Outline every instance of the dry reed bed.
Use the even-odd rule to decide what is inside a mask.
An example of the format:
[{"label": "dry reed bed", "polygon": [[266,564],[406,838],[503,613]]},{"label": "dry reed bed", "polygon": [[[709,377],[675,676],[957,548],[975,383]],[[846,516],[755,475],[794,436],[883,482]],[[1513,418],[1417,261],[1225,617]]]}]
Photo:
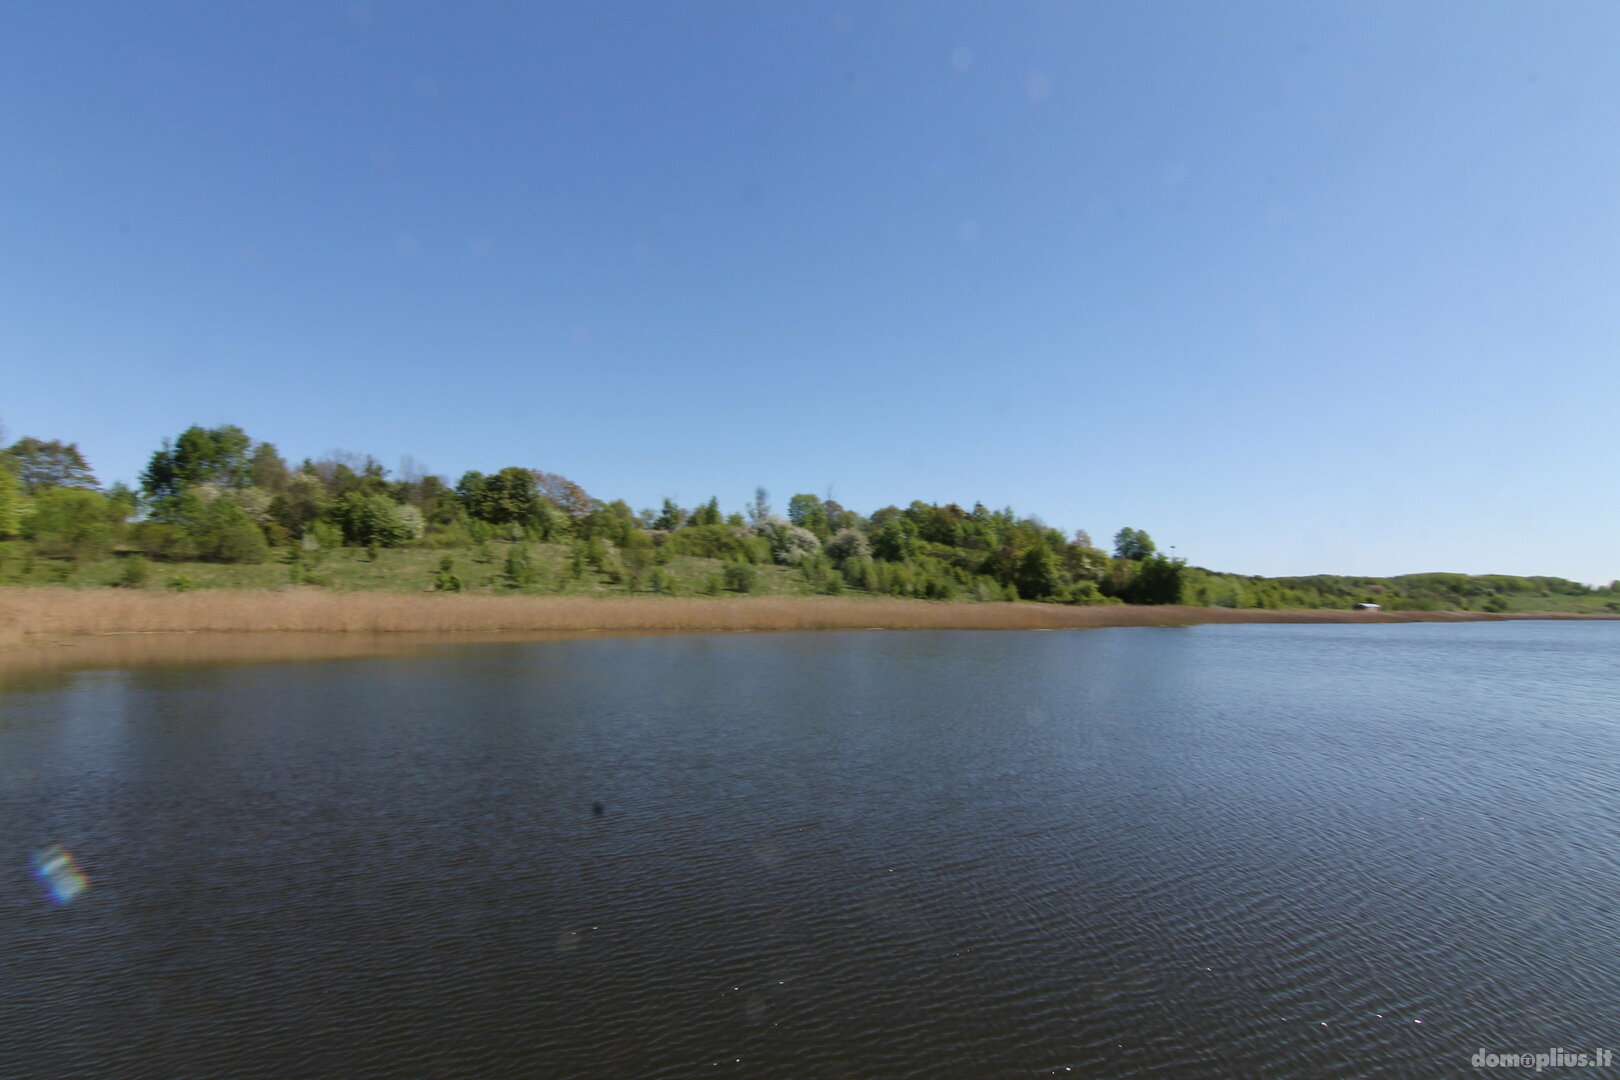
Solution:
[{"label": "dry reed bed", "polygon": [[642,598],[513,597],[362,592],[348,593],[300,589],[272,591],[225,590],[172,594],[110,589],[0,588],[0,643],[16,644],[34,638],[89,634],[266,632],[312,632],[673,631],[803,630],[845,628],[912,629],[1055,629],[1106,626],[1177,625],[1212,622],[1343,622],[1439,620],[1489,618],[1473,613],[1356,613],[1344,611],[1239,611],[1209,608],[947,603],[915,600],[812,597]]}]

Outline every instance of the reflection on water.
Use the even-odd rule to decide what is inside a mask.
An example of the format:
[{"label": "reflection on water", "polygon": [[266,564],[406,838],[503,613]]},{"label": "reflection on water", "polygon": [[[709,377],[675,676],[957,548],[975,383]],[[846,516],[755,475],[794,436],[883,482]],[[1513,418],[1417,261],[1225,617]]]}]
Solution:
[{"label": "reflection on water", "polygon": [[[445,646],[562,640],[603,636],[597,631],[495,631],[452,633],[423,632],[279,632],[225,633],[147,633],[65,637],[40,644],[0,650],[0,687],[50,684],[60,673],[78,670],[183,665],[232,665],[378,657],[427,655]],[[614,631],[614,636],[659,636],[660,631]]]},{"label": "reflection on water", "polygon": [[[1620,873],[1613,809],[1620,795],[1616,624],[1506,624],[1222,627],[1072,633],[841,633],[589,639],[412,647],[410,654],[301,663],[112,668],[43,676],[0,697],[0,839],[17,873],[0,876],[0,1076],[1059,1076],[1455,1075],[1480,1048],[1612,1046],[1620,966],[1612,947]],[[27,870],[53,844],[95,883],[60,907]]]}]

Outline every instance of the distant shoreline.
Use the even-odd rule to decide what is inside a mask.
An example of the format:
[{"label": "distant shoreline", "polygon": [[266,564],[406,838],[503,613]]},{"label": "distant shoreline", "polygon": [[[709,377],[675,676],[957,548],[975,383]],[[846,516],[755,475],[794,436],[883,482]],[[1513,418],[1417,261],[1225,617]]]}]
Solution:
[{"label": "distant shoreline", "polygon": [[143,652],[163,651],[158,639],[210,637],[297,635],[315,642],[355,635],[379,639],[401,634],[415,644],[431,641],[467,641],[470,635],[502,638],[587,634],[692,633],[834,629],[882,629],[1049,630],[1111,627],[1251,623],[1386,623],[1620,618],[1616,615],[1553,613],[1413,612],[1215,608],[1211,607],[941,602],[919,600],[812,597],[638,598],[518,597],[364,592],[346,593],[309,589],[159,593],[132,590],[31,587],[0,589],[0,647],[13,654],[52,645],[88,645],[92,639],[147,639]]}]

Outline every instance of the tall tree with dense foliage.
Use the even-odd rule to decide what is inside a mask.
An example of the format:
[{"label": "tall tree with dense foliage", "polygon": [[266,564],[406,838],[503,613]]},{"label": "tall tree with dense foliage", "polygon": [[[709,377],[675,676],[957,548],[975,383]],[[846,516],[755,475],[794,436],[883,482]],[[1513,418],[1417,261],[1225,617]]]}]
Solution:
[{"label": "tall tree with dense foliage", "polygon": [[1152,605],[1177,604],[1183,600],[1184,561],[1150,553],[1136,564],[1135,573],[1117,594],[1128,603]]},{"label": "tall tree with dense foliage", "polygon": [[524,523],[533,519],[537,509],[539,496],[535,474],[529,470],[517,467],[508,467],[483,480],[468,507],[473,516],[492,524]]},{"label": "tall tree with dense foliage", "polygon": [[788,508],[788,520],[793,524],[805,529],[822,538],[828,536],[828,524],[826,511],[821,499],[813,494],[795,494],[790,498]]},{"label": "tall tree with dense foliage", "polygon": [[1117,557],[1135,561],[1152,556],[1156,551],[1156,545],[1147,532],[1126,526],[1115,535],[1115,553]]},{"label": "tall tree with dense foliage", "polygon": [[[402,513],[405,508],[380,494],[365,495],[353,490],[339,498],[333,506],[332,513],[342,531],[345,543],[360,546],[372,546],[391,547],[406,544],[420,535],[420,530]],[[419,525],[421,517],[417,514],[414,523]]]},{"label": "tall tree with dense foliage", "polygon": [[230,424],[209,430],[193,424],[171,443],[167,438],[154,454],[140,477],[143,490],[150,499],[158,501],[175,497],[188,488],[199,484],[212,483],[226,488],[246,486],[251,480],[250,452],[251,440],[241,428]]},{"label": "tall tree with dense foliage", "polygon": [[575,524],[583,522],[594,510],[594,500],[581,486],[561,475],[535,470],[533,474],[538,494],[551,501]]},{"label": "tall tree with dense foliage", "polygon": [[96,490],[99,485],[89,465],[75,443],[64,443],[58,440],[44,441],[31,437],[23,437],[3,452],[24,490],[31,495],[48,489],[61,487]]}]

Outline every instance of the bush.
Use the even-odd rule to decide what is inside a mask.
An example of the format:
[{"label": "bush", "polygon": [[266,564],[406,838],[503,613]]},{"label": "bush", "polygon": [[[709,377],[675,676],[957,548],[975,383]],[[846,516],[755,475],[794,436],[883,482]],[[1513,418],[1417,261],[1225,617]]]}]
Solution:
[{"label": "bush", "polygon": [[195,560],[200,554],[195,540],[183,529],[177,525],[146,521],[135,525],[135,543],[145,554],[176,561]]},{"label": "bush", "polygon": [[474,541],[466,526],[459,522],[444,525],[433,525],[425,531],[425,541],[428,546],[439,549],[458,550],[471,547]]},{"label": "bush", "polygon": [[1079,580],[1069,587],[1064,598],[1066,602],[1079,605],[1090,605],[1103,603],[1107,599],[1102,595],[1095,581],[1087,580]]},{"label": "bush", "polygon": [[433,590],[438,591],[460,592],[462,587],[461,579],[454,572],[454,563],[451,556],[445,555],[441,560],[439,568],[435,573],[433,579]]},{"label": "bush", "polygon": [[414,512],[410,521],[401,515],[401,508],[386,496],[379,494],[363,495],[358,492],[350,492],[338,500],[330,513],[340,529],[345,543],[361,546],[400,546],[421,536],[421,519],[419,514]]},{"label": "bush", "polygon": [[528,589],[541,585],[543,580],[542,570],[535,561],[527,544],[516,544],[509,550],[504,564],[503,583],[510,589]]},{"label": "bush", "polygon": [[216,504],[219,508],[213,516],[211,534],[203,542],[203,553],[228,563],[263,563],[270,557],[270,547],[262,529],[254,523],[240,507],[221,501]]},{"label": "bush", "polygon": [[122,508],[96,492],[73,488],[59,487],[45,489],[34,496],[30,511],[22,520],[23,532],[34,540],[37,550],[43,555],[82,559],[94,558],[107,552],[116,538],[116,532],[122,520]]},{"label": "bush", "polygon": [[879,577],[875,562],[870,557],[850,558],[843,566],[843,576],[847,585],[869,592],[878,592],[880,585]]},{"label": "bush", "polygon": [[[1175,604],[1181,602],[1183,562],[1158,555],[1151,555],[1136,564],[1135,572],[1123,589],[1119,591],[1120,598],[1131,604]],[[1268,593],[1255,598],[1255,607],[1272,608],[1277,606],[1276,598]]]},{"label": "bush", "polygon": [[698,557],[755,561],[750,554],[750,537],[743,531],[717,524],[687,525],[669,534],[659,549],[659,553],[684,554]]},{"label": "bush", "polygon": [[871,547],[865,535],[855,529],[843,529],[831,538],[825,549],[828,556],[841,565],[848,560],[869,558],[871,554]]},{"label": "bush", "polygon": [[128,588],[143,588],[148,582],[150,578],[150,564],[145,557],[138,554],[124,558],[118,585]]},{"label": "bush", "polygon": [[179,592],[191,591],[197,588],[195,581],[188,575],[181,573],[170,578],[166,584],[167,588],[172,591]]},{"label": "bush", "polygon": [[821,542],[811,531],[776,518],[769,518],[761,528],[761,535],[769,542],[772,555],[776,562],[792,565],[797,565],[809,556],[821,553]]},{"label": "bush", "polygon": [[316,545],[322,549],[334,549],[343,546],[343,532],[339,526],[330,521],[316,521],[311,527],[308,535],[314,540]]},{"label": "bush", "polygon": [[177,560],[200,559],[230,563],[261,563],[270,559],[271,551],[264,531],[241,505],[231,499],[218,496],[209,498],[191,490],[169,502],[163,509],[165,521],[147,522],[137,527],[137,541],[146,553]]},{"label": "bush", "polygon": [[757,588],[758,580],[758,573],[751,564],[734,562],[726,565],[723,571],[723,577],[725,588],[739,593],[752,593]]}]

